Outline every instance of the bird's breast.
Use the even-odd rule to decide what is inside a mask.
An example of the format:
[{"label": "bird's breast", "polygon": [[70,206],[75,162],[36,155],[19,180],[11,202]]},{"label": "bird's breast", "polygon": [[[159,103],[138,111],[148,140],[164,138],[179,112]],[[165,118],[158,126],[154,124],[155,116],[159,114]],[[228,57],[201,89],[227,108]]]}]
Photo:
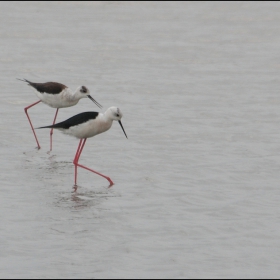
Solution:
[{"label": "bird's breast", "polygon": [[90,130],[89,135],[91,135],[87,137],[92,137],[96,135],[104,132],[108,130],[109,130],[112,125],[112,121],[105,122],[103,119],[98,118],[90,121],[89,120]]}]

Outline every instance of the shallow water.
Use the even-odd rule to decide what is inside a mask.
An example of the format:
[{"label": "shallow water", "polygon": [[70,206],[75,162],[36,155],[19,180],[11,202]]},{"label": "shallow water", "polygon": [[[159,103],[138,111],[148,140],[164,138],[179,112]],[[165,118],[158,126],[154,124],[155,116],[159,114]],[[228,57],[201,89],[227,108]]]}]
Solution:
[{"label": "shallow water", "polygon": [[[279,220],[280,138],[279,128],[280,110],[279,81],[280,7],[278,2],[197,3],[159,2],[133,3],[115,2],[19,3],[0,2],[0,61],[1,103],[0,107],[1,155],[0,197],[1,207],[0,246],[0,278],[269,278],[279,278],[280,268]],[[78,144],[77,140],[55,131],[53,152],[49,155],[49,130],[37,130],[42,149],[38,151],[23,108],[37,100],[33,90],[15,77],[41,82],[58,81],[74,89],[80,85],[88,85],[92,95],[105,108],[118,105],[125,114],[122,121],[128,137],[128,141],[116,122],[108,132],[88,140],[80,162],[109,176],[116,184],[110,189],[106,180],[79,168],[77,195],[72,193],[74,170],[72,162]],[[29,110],[35,127],[52,124],[55,111],[42,103]],[[59,110],[58,122],[82,111],[99,110],[93,103],[83,99],[77,106]]]}]

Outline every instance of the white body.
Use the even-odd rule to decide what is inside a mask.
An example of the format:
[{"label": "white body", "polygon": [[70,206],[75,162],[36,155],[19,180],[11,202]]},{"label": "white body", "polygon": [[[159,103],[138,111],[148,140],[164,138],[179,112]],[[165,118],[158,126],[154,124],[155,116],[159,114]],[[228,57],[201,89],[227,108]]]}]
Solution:
[{"label": "white body", "polygon": [[79,139],[87,138],[92,137],[99,134],[104,132],[110,129],[114,120],[120,121],[122,117],[122,113],[121,112],[118,108],[114,107],[109,107],[104,114],[101,113],[100,112],[96,118],[75,126],[73,126],[68,129],[64,129],[58,128],[64,133],[73,136]]},{"label": "white body", "polygon": [[83,98],[88,97],[89,93],[85,94],[81,93],[80,90],[81,87],[78,87],[76,91],[74,93],[68,88],[66,88],[61,92],[57,94],[41,93],[36,90],[35,91],[36,94],[41,101],[49,106],[53,108],[64,108],[73,106],[77,104],[81,98]]},{"label": "white body", "polygon": [[92,137],[99,134],[104,132],[110,129],[112,125],[113,121],[113,120],[108,119],[104,116],[106,115],[100,113],[97,117],[98,118],[90,120],[87,122],[76,126],[70,127],[68,130],[62,129],[63,133],[74,136],[80,139]]}]

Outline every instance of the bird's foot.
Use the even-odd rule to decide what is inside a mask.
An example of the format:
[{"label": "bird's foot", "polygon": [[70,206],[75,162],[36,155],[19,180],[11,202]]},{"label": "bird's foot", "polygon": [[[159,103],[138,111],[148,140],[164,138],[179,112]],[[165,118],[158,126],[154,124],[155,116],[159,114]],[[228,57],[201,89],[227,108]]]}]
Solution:
[{"label": "bird's foot", "polygon": [[73,188],[73,190],[74,188],[73,193],[76,193],[78,186],[76,185],[74,185]]}]

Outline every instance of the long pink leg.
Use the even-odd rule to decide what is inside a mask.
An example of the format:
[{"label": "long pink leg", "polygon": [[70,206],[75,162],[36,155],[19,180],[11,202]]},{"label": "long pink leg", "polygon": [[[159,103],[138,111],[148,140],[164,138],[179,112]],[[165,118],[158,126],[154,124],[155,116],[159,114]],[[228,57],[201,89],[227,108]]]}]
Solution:
[{"label": "long pink leg", "polygon": [[86,142],[87,138],[83,139],[81,139],[73,162],[75,166],[75,182],[74,191],[78,190],[77,189],[77,167],[80,167],[90,171],[98,175],[103,177],[109,181],[111,187],[114,184],[112,180],[108,177],[96,171],[85,166],[79,164],[78,162],[81,154]]},{"label": "long pink leg", "polygon": [[76,154],[74,158],[73,162],[75,166],[75,186],[77,186],[77,162],[80,156],[81,151],[80,147],[81,148],[82,143],[84,139],[81,139],[78,146]]},{"label": "long pink leg", "polygon": [[[50,132],[50,153],[52,150],[52,142],[53,128],[52,128]],[[54,126],[56,120],[59,108],[57,108],[53,123]]]},{"label": "long pink leg", "polygon": [[27,110],[32,107],[41,102],[41,100],[38,101],[32,104],[25,108],[24,109],[25,112],[29,121],[31,127],[36,140],[38,147],[36,148],[40,149],[41,148],[38,140],[34,129],[29,116]]}]

